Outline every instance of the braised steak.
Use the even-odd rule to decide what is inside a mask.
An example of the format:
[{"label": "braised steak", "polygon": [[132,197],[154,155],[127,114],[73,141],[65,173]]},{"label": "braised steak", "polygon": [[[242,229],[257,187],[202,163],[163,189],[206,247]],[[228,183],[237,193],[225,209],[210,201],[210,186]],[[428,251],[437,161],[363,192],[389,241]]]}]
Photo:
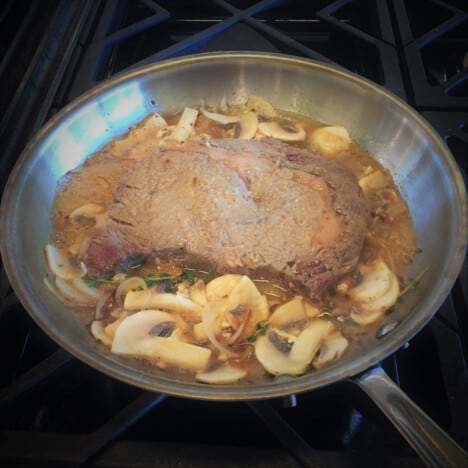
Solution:
[{"label": "braised steak", "polygon": [[95,229],[81,247],[80,258],[93,274],[117,270],[121,264],[134,256],[175,252],[186,256],[188,263],[193,259],[204,259],[218,273],[239,272],[247,274],[274,273],[293,283],[304,294],[316,299],[332,284],[355,267],[361,251],[370,217],[369,207],[354,176],[349,171],[322,155],[305,151],[273,139],[250,141],[235,139],[223,139],[204,142],[190,141],[176,147],[160,149],[138,161],[117,189],[108,209],[109,218],[106,224]]}]

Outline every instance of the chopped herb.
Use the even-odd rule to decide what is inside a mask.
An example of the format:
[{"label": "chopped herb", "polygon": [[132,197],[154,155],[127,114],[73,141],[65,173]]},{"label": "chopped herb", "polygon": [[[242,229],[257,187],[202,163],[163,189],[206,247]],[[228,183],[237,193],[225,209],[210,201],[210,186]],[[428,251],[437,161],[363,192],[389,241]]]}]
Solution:
[{"label": "chopped herb", "polygon": [[[171,275],[166,272],[156,273],[150,273],[143,276],[143,279],[148,287],[155,285],[161,284],[167,281],[179,281],[186,280],[192,283],[195,281],[196,277],[195,271],[191,270],[183,269],[181,273],[176,275]],[[98,288],[102,284],[109,284],[118,285],[125,279],[125,275],[117,274],[113,276],[108,275],[104,276],[90,275],[83,279],[87,286],[91,288]]]},{"label": "chopped herb", "polygon": [[250,335],[246,337],[246,342],[250,343],[254,343],[259,335],[265,335],[267,331],[268,327],[268,323],[262,323],[260,322],[256,324],[254,334]]},{"label": "chopped herb", "polygon": [[121,281],[121,279],[110,276],[104,276],[100,277],[96,275],[91,275],[87,277],[83,279],[83,280],[88,287],[93,288],[99,288],[100,285],[104,283],[107,284],[119,284]]},{"label": "chopped herb", "polygon": [[163,272],[156,274],[152,273],[142,276],[148,287],[149,287],[163,283],[167,281],[175,280],[176,281],[181,281],[185,280],[189,281],[193,283],[196,278],[195,272],[191,270],[183,269],[181,273],[176,275],[171,275],[165,272]]},{"label": "chopped herb", "polygon": [[429,266],[428,266],[415,278],[411,280],[409,284],[401,291],[398,297],[399,300],[407,293],[412,290],[418,287],[422,278],[429,268]]}]

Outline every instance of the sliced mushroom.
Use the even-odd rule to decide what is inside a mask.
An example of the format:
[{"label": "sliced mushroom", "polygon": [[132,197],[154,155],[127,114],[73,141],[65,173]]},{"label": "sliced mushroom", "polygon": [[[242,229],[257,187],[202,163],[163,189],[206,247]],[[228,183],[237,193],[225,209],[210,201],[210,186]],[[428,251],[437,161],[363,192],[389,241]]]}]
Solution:
[{"label": "sliced mushroom", "polygon": [[251,95],[248,99],[246,105],[247,109],[254,111],[257,115],[268,118],[273,118],[277,116],[277,111],[270,102],[259,96]]},{"label": "sliced mushroom", "polygon": [[310,138],[310,145],[312,149],[315,149],[326,155],[332,156],[344,151],[350,147],[352,140],[346,128],[342,126],[326,126],[317,129],[312,132]]},{"label": "sliced mushroom", "polygon": [[306,135],[304,128],[297,128],[292,124],[282,125],[275,121],[270,122],[263,122],[258,125],[258,129],[266,136],[275,138],[279,139],[283,141],[299,141],[304,139]]},{"label": "sliced mushroom", "polygon": [[257,115],[252,111],[242,114],[238,124],[238,133],[236,130],[236,136],[241,139],[249,140],[255,137],[257,130],[259,125]]},{"label": "sliced mushroom", "polygon": [[291,349],[290,356],[293,360],[297,360],[304,359],[309,364],[313,359],[325,337],[329,335],[334,329],[333,323],[329,320],[315,319],[310,322],[310,323],[296,339]]},{"label": "sliced mushroom", "polygon": [[226,274],[213,279],[207,284],[205,289],[206,293],[206,297],[208,301],[211,301],[223,298],[228,296],[229,294],[239,282],[242,278],[242,275],[234,274]]},{"label": "sliced mushroom", "polygon": [[174,130],[170,133],[170,138],[174,139],[178,142],[181,143],[185,142],[192,132],[195,125],[198,114],[198,110],[194,109],[195,108],[186,107],[183,112]]},{"label": "sliced mushroom", "polygon": [[[120,308],[119,314],[116,319],[112,322],[105,326],[104,330],[107,336],[111,338],[111,340],[113,340],[117,329],[124,319],[128,317],[131,313],[129,311],[121,310]],[[116,315],[117,310],[115,310],[110,313]]]},{"label": "sliced mushroom", "polygon": [[167,123],[165,119],[158,113],[154,113],[144,121],[142,128],[144,129],[161,127],[166,126],[167,126]]},{"label": "sliced mushroom", "polygon": [[153,308],[157,308],[169,311],[177,312],[183,315],[184,319],[191,322],[200,322],[202,307],[183,295],[160,292],[153,288],[149,288],[142,290],[131,290],[127,292],[124,302],[124,308],[128,310],[137,310]]},{"label": "sliced mushroom", "polygon": [[225,384],[234,383],[242,379],[247,375],[247,371],[243,368],[231,364],[227,364],[211,370],[196,373],[196,379],[201,382],[211,384]]},{"label": "sliced mushroom", "polygon": [[386,181],[383,173],[380,169],[373,172],[360,178],[358,182],[361,188],[365,194],[367,194],[374,190],[384,187]]},{"label": "sliced mushroom", "polygon": [[359,302],[359,311],[353,310],[350,315],[355,322],[363,325],[367,325],[380,319],[386,310],[393,306],[397,302],[400,290],[399,282],[396,276],[381,259],[378,259],[371,264],[361,267],[361,272],[363,275],[363,280],[358,286],[349,289],[348,294],[354,299]]},{"label": "sliced mushroom", "polygon": [[368,302],[361,304],[361,309],[367,312],[379,311],[383,312],[394,305],[397,301],[399,296],[400,288],[399,283],[397,277],[393,274],[391,281],[391,285],[385,294],[378,298],[372,302]]},{"label": "sliced mushroom", "polygon": [[68,256],[66,250],[58,248],[48,243],[45,248],[45,256],[50,271],[56,276],[65,280],[83,277],[86,273],[86,269],[82,263],[78,265]]},{"label": "sliced mushroom", "polygon": [[201,306],[207,305],[206,304],[207,300],[205,286],[203,279],[199,279],[190,287],[189,292],[189,297],[192,301]]},{"label": "sliced mushroom", "polygon": [[103,213],[105,211],[105,207],[102,205],[94,203],[87,203],[77,208],[71,212],[69,217],[72,221],[76,221],[82,218],[94,218],[98,215]]},{"label": "sliced mushroom", "polygon": [[383,317],[383,312],[379,310],[375,311],[371,311],[367,312],[363,311],[355,312],[357,311],[352,311],[350,315],[351,319],[355,322],[360,325],[367,325],[377,321]]},{"label": "sliced mushroom", "polygon": [[270,326],[277,328],[281,328],[285,327],[290,324],[303,321],[307,318],[304,308],[304,301],[302,296],[295,296],[294,298],[276,308],[274,312],[270,315],[269,322]]},{"label": "sliced mushroom", "polygon": [[115,292],[115,297],[117,304],[122,305],[126,296],[129,291],[139,291],[148,289],[146,283],[143,278],[135,276],[124,279],[121,283],[120,283]]},{"label": "sliced mushroom", "polygon": [[104,321],[100,320],[96,320],[91,323],[90,331],[93,337],[98,340],[102,342],[105,346],[111,347],[112,345],[112,339],[105,331]]},{"label": "sliced mushroom", "polygon": [[117,329],[111,348],[112,352],[120,355],[144,357],[153,361],[160,366],[172,365],[180,368],[198,371],[203,371],[208,367],[212,350],[181,341],[174,332],[169,336],[155,335],[156,327],[163,329],[162,324],[167,324],[175,321],[172,314],[156,310],[145,310],[136,313],[124,319]]},{"label": "sliced mushroom", "polygon": [[392,282],[395,276],[382,259],[379,258],[370,264],[361,266],[360,271],[362,278],[361,282],[356,286],[349,289],[348,293],[353,300],[363,303],[372,302],[386,294],[386,293],[393,284]]},{"label": "sliced mushroom", "polygon": [[315,356],[322,343],[334,328],[331,322],[319,319],[316,319],[311,322],[301,333],[297,338],[290,336],[288,342],[281,344],[281,337],[284,337],[278,329],[270,328],[265,336],[258,337],[255,346],[255,355],[264,368],[272,374],[277,375],[287,374],[290,375],[298,375],[304,373]]},{"label": "sliced mushroom", "polygon": [[321,344],[317,353],[315,357],[312,362],[312,366],[317,369],[320,369],[326,365],[330,363],[339,359],[344,353],[348,347],[349,344],[347,339],[338,332],[336,332],[325,339],[323,343]]}]

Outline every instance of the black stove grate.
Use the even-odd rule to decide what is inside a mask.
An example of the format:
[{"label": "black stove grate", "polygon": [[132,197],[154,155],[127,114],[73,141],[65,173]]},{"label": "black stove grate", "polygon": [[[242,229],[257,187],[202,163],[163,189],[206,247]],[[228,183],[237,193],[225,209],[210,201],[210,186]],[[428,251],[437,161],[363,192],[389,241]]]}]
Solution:
[{"label": "black stove grate", "polygon": [[[376,82],[405,99],[426,117],[446,140],[462,170],[467,173],[468,144],[465,64],[467,11],[463,1],[381,0],[300,1],[202,0],[195,9],[190,1],[58,1],[50,1],[48,14],[41,14],[41,2],[6,2],[0,9],[0,32],[11,18],[25,18],[15,24],[17,33],[0,34],[0,50],[7,51],[0,63],[0,82],[8,92],[2,95],[7,109],[0,122],[0,140],[4,149],[0,162],[1,191],[12,166],[27,139],[48,117],[86,90],[109,77],[139,65],[196,52],[251,49],[292,54],[335,63]],[[354,384],[344,381],[313,392],[261,402],[210,402],[168,397],[140,390],[99,373],[63,351],[40,330],[23,309],[11,289],[2,266],[0,272],[0,354],[6,358],[0,359],[0,465],[7,466],[189,466],[324,467],[359,466],[420,467],[422,463],[380,411]],[[468,417],[468,313],[468,269],[466,260],[458,282],[436,316],[409,344],[385,360],[382,365],[401,388],[464,447],[468,449],[468,433],[465,422]],[[39,45],[33,52],[20,75],[8,73],[11,61],[25,45],[19,33],[26,22]],[[14,125],[18,115],[24,125]]]}]

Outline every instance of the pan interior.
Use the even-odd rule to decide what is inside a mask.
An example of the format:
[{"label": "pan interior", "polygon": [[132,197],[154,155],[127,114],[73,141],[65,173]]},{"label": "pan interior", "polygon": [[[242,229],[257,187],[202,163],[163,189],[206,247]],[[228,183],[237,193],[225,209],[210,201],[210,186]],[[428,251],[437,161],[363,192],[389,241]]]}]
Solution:
[{"label": "pan interior", "polygon": [[[232,53],[193,56],[148,66],[111,80],[82,96],[47,123],[28,145],[11,174],[1,205],[1,251],[6,270],[19,299],[38,324],[62,346],[89,364],[119,379],[144,388],[183,396],[213,399],[242,399],[271,397],[314,388],[357,373],[390,353],[416,333],[432,316],[445,298],[455,280],[465,253],[467,237],[467,212],[465,188],[456,164],[446,146],[425,121],[401,101],[374,84],[336,68],[307,60],[269,54]],[[95,341],[72,313],[49,292],[42,280],[47,272],[42,249],[51,236],[51,209],[58,179],[116,136],[120,135],[150,112],[167,112],[179,110],[186,105],[197,105],[202,98],[212,105],[227,96],[231,102],[243,102],[250,94],[261,95],[280,109],[308,116],[326,123],[344,125],[356,140],[390,170],[410,208],[421,249],[409,271],[414,276],[429,266],[420,285],[387,320],[400,323],[392,333],[380,339],[371,333],[360,346],[352,348],[335,366],[294,378],[280,377],[256,386],[243,384],[218,387],[171,379],[163,371],[133,367],[129,362],[111,354]]]}]

